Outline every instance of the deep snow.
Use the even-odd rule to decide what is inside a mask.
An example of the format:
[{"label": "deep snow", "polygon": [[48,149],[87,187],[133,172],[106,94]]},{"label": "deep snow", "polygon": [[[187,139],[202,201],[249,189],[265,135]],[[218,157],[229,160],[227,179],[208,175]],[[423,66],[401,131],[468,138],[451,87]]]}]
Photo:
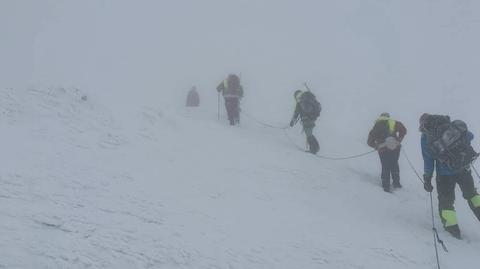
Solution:
[{"label": "deep snow", "polygon": [[[151,107],[140,107],[129,116],[119,117],[93,97],[75,89],[52,88],[23,90],[2,89],[0,101],[2,140],[2,169],[0,173],[0,230],[0,267],[5,268],[369,268],[435,268],[428,198],[405,162],[401,161],[404,188],[392,194],[385,194],[379,186],[377,156],[370,155],[361,159],[339,162],[320,160],[295,148],[280,131],[263,127],[244,116],[240,128],[227,126],[224,119],[218,123],[215,111],[204,107],[199,109]],[[458,241],[440,232],[450,250],[449,254],[441,253],[441,263],[446,268],[472,267],[477,264],[480,244],[479,225],[462,200],[458,198],[459,221],[467,239]],[[286,131],[301,146],[304,140],[298,128]],[[412,146],[408,148],[420,168],[418,149]],[[322,152],[326,154],[344,154],[344,152]],[[360,150],[369,150],[363,145],[357,145]]]}]

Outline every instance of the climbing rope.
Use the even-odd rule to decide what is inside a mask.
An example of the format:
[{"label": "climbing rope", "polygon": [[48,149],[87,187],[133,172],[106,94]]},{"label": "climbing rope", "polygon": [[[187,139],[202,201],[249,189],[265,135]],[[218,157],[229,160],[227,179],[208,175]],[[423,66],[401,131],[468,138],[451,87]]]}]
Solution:
[{"label": "climbing rope", "polygon": [[302,151],[305,149],[303,148],[300,146],[298,146],[288,134],[285,128],[283,131],[283,132],[288,141],[298,149]]},{"label": "climbing rope", "polygon": [[[294,141],[288,134],[286,130],[290,127],[289,126],[283,127],[275,126],[264,122],[259,120],[252,116],[246,113],[242,113],[245,115],[249,118],[261,125],[270,128],[274,129],[283,130],[283,132],[288,141],[293,145],[300,150],[305,151],[302,147],[297,145]],[[335,160],[344,160],[353,159],[365,156],[372,153],[376,151],[377,150],[372,150],[367,152],[366,152],[349,156],[341,157],[332,157],[315,154],[314,156],[320,159]]]},{"label": "climbing rope", "polygon": [[274,129],[286,130],[285,129],[289,128],[289,126],[282,127],[278,126],[271,125],[269,124],[256,119],[256,118],[252,116],[245,112],[242,112],[242,114],[246,116],[262,126]]},{"label": "climbing rope", "polygon": [[373,150],[359,154],[343,157],[330,157],[319,155],[315,155],[316,157],[321,159],[336,160],[346,160],[359,158],[370,154],[376,152],[376,150]]},{"label": "climbing rope", "polygon": [[413,164],[406,153],[406,152],[402,147],[402,152],[410,167],[422,184],[424,184],[424,181],[417,171]]},{"label": "climbing rope", "polygon": [[[449,252],[444,243],[441,239],[438,233],[435,223],[434,211],[433,200],[432,192],[429,193],[430,199],[430,206],[434,244],[437,266],[438,269],[441,269],[440,264],[438,249],[437,243],[440,244],[445,252]],[[297,145],[293,139],[289,136],[287,132],[288,126],[284,127],[274,126],[256,119],[256,118],[248,114],[244,113],[245,115],[261,125],[267,127],[274,129],[278,129],[282,130],[285,136],[290,143],[300,150],[304,150],[302,147]],[[316,154],[314,156],[320,159],[337,160],[344,160],[353,159],[365,156],[371,154],[377,150],[372,150],[367,152],[359,154],[349,156],[341,157],[334,157],[324,156]],[[424,184],[424,181],[414,166],[410,159],[406,153],[406,152],[402,147],[402,152],[408,163],[410,167],[422,184]],[[472,164],[472,168],[480,179],[480,175]]]},{"label": "climbing rope", "polygon": [[[437,268],[440,269],[440,262],[439,258],[437,242],[440,244],[445,252],[449,252],[445,245],[445,243],[441,239],[436,228],[434,215],[433,198],[432,192],[429,192],[430,202],[431,219],[432,223],[432,227],[434,244],[436,259],[437,264]],[[402,152],[409,165],[422,184],[424,184],[424,181],[420,176],[418,172],[413,165],[405,150],[403,149],[402,148]]]},{"label": "climbing rope", "polygon": [[[343,157],[332,157],[315,154],[314,156],[320,159],[335,160],[344,160],[353,159],[365,156],[372,153],[376,151],[377,150],[373,150],[359,154],[352,155]],[[288,134],[285,128],[283,131],[285,136],[290,142],[292,144],[297,148],[300,150],[304,150],[302,147],[298,146]]]}]

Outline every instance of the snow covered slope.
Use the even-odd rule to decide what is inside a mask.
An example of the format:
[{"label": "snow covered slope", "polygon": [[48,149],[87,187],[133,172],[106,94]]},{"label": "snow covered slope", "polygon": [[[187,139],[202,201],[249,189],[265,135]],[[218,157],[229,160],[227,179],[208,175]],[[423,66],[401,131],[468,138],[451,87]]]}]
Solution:
[{"label": "snow covered slope", "polygon": [[[384,193],[379,186],[377,156],[371,154],[361,159],[339,162],[321,160],[296,149],[281,131],[262,127],[244,115],[241,127],[232,128],[216,120],[216,112],[205,108],[191,110],[178,106],[129,108],[129,113],[119,114],[96,98],[76,89],[51,88],[47,89],[0,89],[1,141],[0,204],[0,268],[187,268],[192,269],[233,268],[341,268],[435,268],[428,198],[402,159],[403,189],[392,194]],[[440,256],[444,268],[471,268],[478,264],[480,243],[479,225],[459,196],[457,203],[460,220],[466,239],[459,242],[440,232],[451,252]],[[286,133],[302,146],[303,138],[298,129],[290,129]],[[354,149],[359,152],[369,150],[358,142]],[[323,140],[339,142],[327,132]],[[343,154],[348,152],[322,152],[329,155]],[[412,152],[414,160],[418,161],[418,152]],[[413,144],[408,151],[418,150]],[[335,148],[331,145],[324,150]]]}]

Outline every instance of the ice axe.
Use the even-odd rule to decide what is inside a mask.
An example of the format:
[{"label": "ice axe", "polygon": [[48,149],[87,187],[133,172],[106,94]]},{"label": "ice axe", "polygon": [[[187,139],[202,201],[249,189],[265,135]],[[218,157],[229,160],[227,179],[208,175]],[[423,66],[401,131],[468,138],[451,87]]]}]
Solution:
[{"label": "ice axe", "polygon": [[303,84],[307,90],[307,91],[311,91],[307,83],[305,81]]},{"label": "ice axe", "polygon": [[217,113],[218,121],[220,121],[220,92],[218,92],[217,99]]}]

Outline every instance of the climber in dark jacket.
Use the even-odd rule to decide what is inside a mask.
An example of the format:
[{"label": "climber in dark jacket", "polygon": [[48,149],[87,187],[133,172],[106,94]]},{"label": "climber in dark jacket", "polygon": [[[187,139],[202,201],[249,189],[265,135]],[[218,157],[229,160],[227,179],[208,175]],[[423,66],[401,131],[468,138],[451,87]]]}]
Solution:
[{"label": "climber in dark jacket", "polygon": [[194,85],[188,93],[186,102],[186,106],[189,107],[198,107],[200,102],[200,98],[195,86]]},{"label": "climber in dark jacket", "polygon": [[[313,130],[315,126],[315,122],[319,115],[321,110],[321,106],[314,95],[309,91],[304,91],[298,90],[294,92],[295,108],[293,116],[290,122],[290,127],[294,126],[298,120],[301,120],[302,124],[303,131],[306,136],[308,148],[308,151],[313,154],[317,154],[320,148],[318,141],[313,134]],[[304,110],[309,109],[310,113]]]},{"label": "climber in dark jacket", "polygon": [[[445,164],[435,159],[431,150],[428,145],[428,132],[426,127],[433,118],[437,116],[424,113],[420,118],[421,144],[422,154],[424,162],[424,188],[428,193],[433,191],[432,181],[434,170],[436,173],[436,182],[438,197],[438,202],[439,212],[444,229],[460,240],[461,234],[457,219],[456,213],[454,205],[455,199],[455,188],[458,183],[463,194],[463,198],[468,201],[469,206],[479,221],[480,219],[480,197],[474,185],[474,181],[471,173],[470,166],[459,171],[453,171]],[[475,135],[468,131],[467,136],[468,141],[472,141]]]},{"label": "climber in dark jacket", "polygon": [[238,76],[234,74],[230,74],[226,79],[217,86],[217,91],[223,95],[225,101],[225,105],[230,125],[234,125],[239,123],[240,119],[240,109],[239,105],[244,93],[242,85],[240,84],[240,80]]},{"label": "climber in dark jacket", "polygon": [[369,134],[367,144],[378,151],[382,167],[381,177],[382,181],[382,186],[385,192],[390,192],[390,176],[393,180],[393,188],[401,188],[400,180],[399,157],[401,147],[401,143],[407,132],[407,130],[401,122],[391,119],[389,113],[382,113],[379,118],[375,122],[375,124]]}]

